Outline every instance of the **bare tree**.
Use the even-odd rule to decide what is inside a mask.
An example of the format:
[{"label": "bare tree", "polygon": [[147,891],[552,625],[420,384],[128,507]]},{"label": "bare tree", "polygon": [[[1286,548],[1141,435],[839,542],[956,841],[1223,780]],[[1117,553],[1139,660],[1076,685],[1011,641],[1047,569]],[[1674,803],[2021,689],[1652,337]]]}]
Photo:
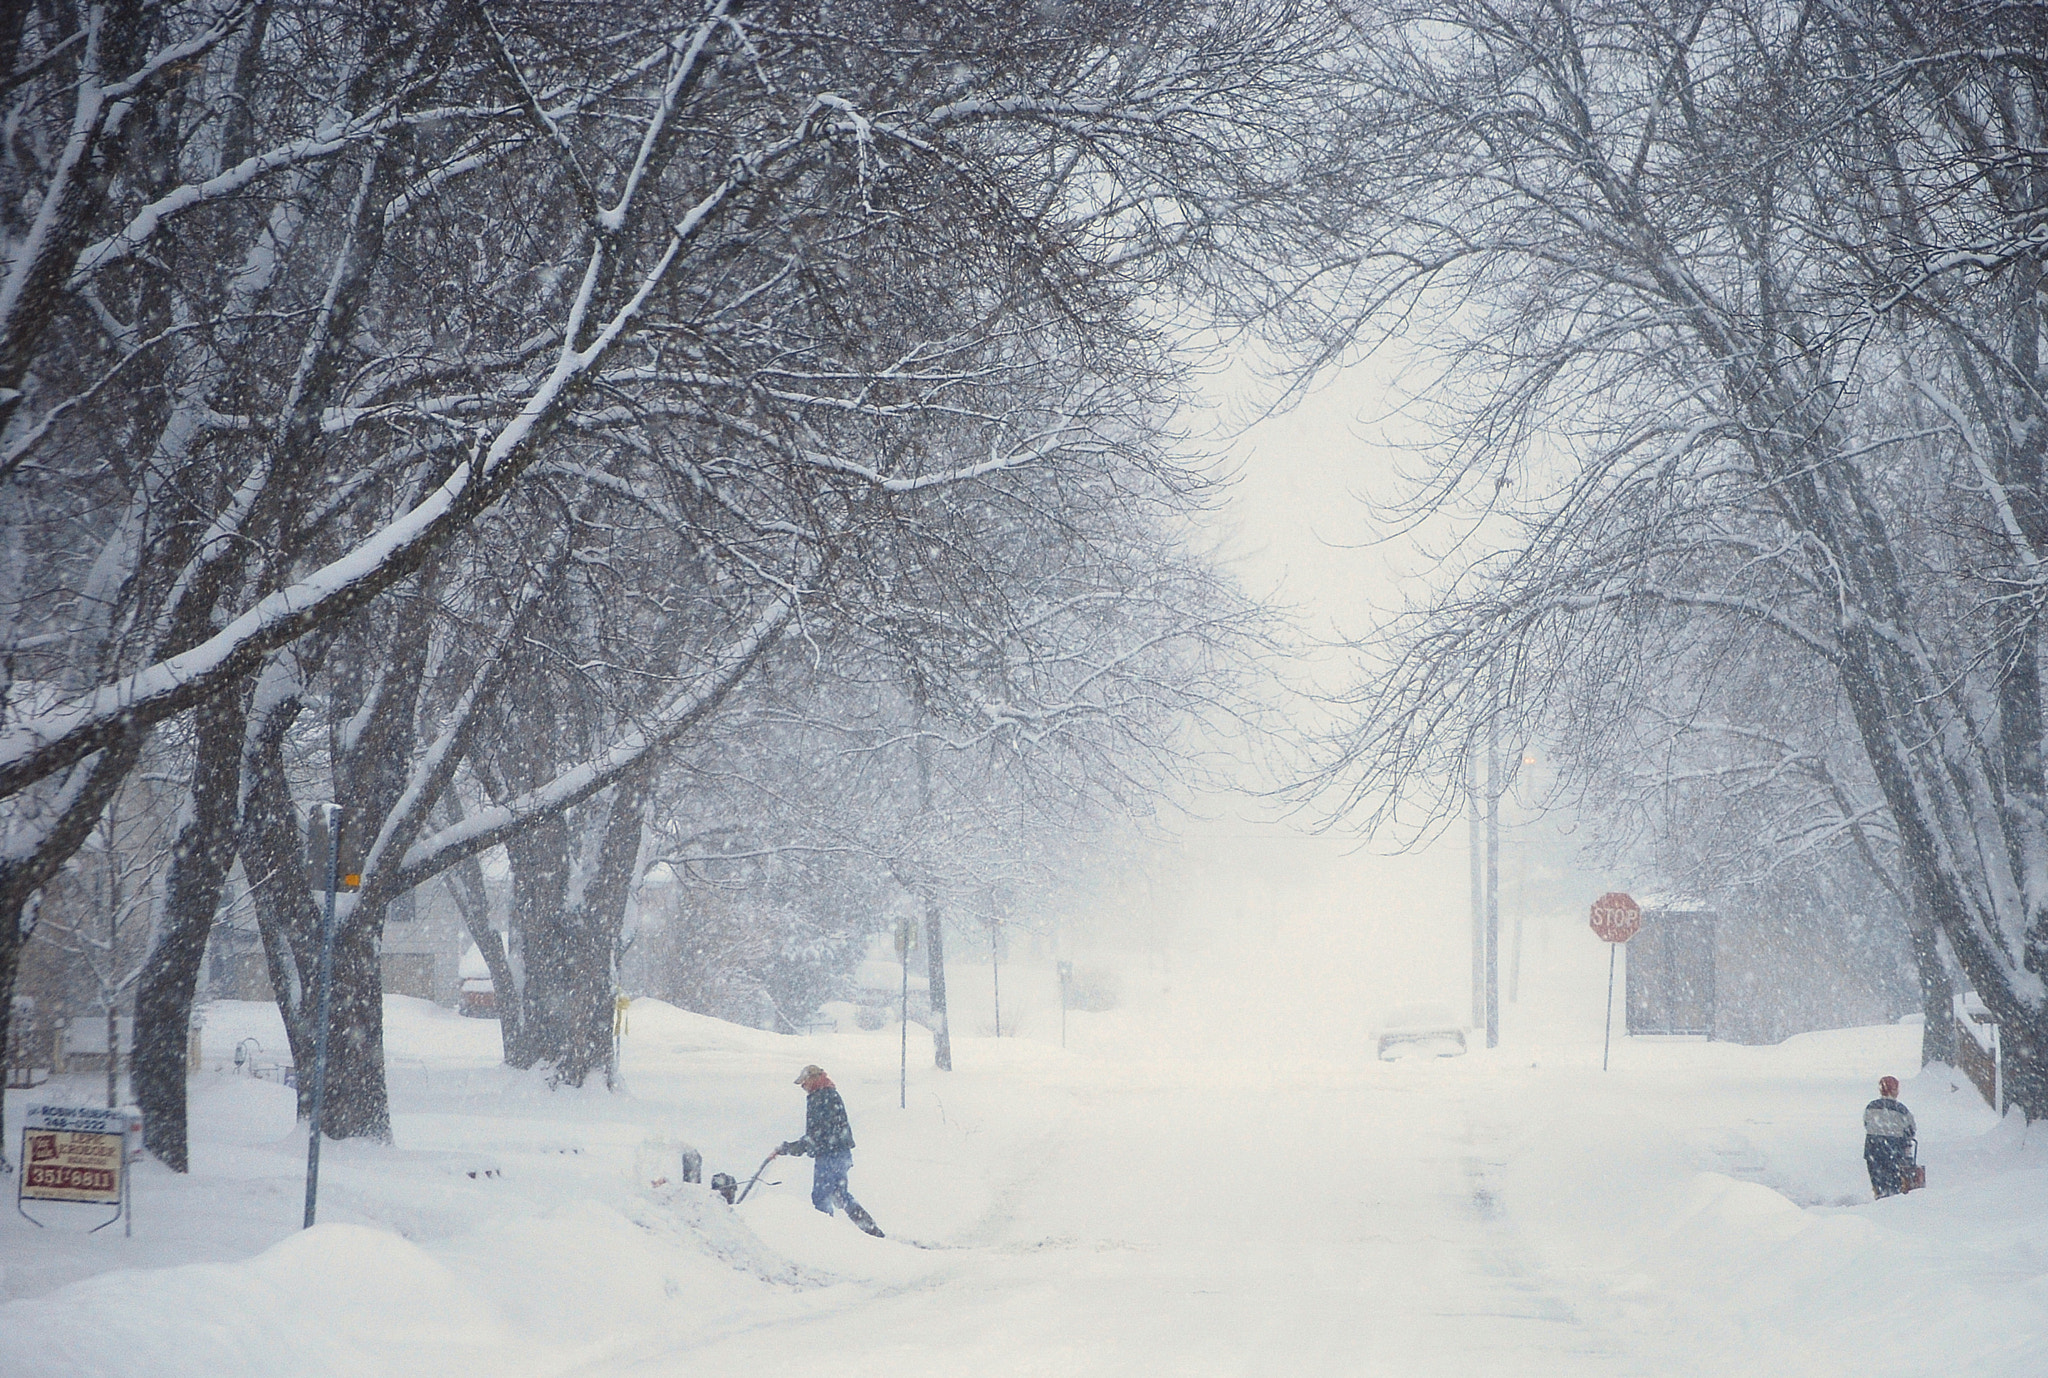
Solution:
[{"label": "bare tree", "polygon": [[[1445,441],[1421,474],[1416,511],[1464,511],[1493,556],[1465,562],[1451,591],[1395,629],[1336,776],[1359,798],[1424,771],[1449,781],[1469,738],[1461,705],[1474,665],[1495,666],[1524,713],[1592,725],[1702,620],[1828,667],[1897,836],[1903,874],[2004,1029],[2012,1103],[2048,1114],[2048,1007],[2039,975],[2048,939],[2041,875],[2040,700],[2029,495],[2038,491],[2039,306],[2023,280],[2040,116],[2037,18],[1991,6],[1815,9],[1716,3],[1674,15],[1651,7],[1441,4],[1390,7],[1361,25],[1359,152],[1374,198],[1359,215],[1356,302],[1430,320],[1469,409],[1442,407]],[[1605,683],[1623,690],[1571,696],[1569,687]],[[1968,389],[1973,371],[2000,386]]]},{"label": "bare tree", "polygon": [[[1777,916],[1781,949],[1792,954],[1790,983],[1827,961],[1863,972],[1862,988],[1884,988],[1901,957],[1910,958],[1921,996],[1923,1061],[1954,1063],[1953,969],[1923,901],[1904,872],[1897,834],[1827,667],[1809,657],[1764,646],[1726,657],[1710,623],[1704,644],[1666,648],[1665,673],[1639,686],[1647,697],[1614,714],[1609,730],[1567,742],[1565,771],[1575,781],[1576,812],[1608,853],[1626,853],[1641,873],[1659,878],[1664,888],[1739,913]],[[1760,1011],[1752,1011],[1754,1027],[1774,1027]],[[1840,980],[1815,971],[1809,985]]]},{"label": "bare tree", "polygon": [[[1310,241],[1294,192],[1320,165],[1301,82],[1327,85],[1328,12],[1286,3],[939,12],[903,5],[434,3],[358,7],[253,3],[149,9],[144,26],[114,28],[52,0],[12,33],[22,57],[0,99],[49,135],[11,149],[14,204],[46,207],[8,242],[7,337],[11,360],[0,465],[10,555],[0,782],[14,841],[0,872],[0,910],[15,916],[80,842],[157,727],[198,713],[194,807],[176,852],[163,940],[144,983],[153,1148],[183,1162],[182,1088],[170,1059],[234,847],[252,876],[273,979],[301,1056],[313,908],[302,873],[308,797],[342,798],[367,849],[343,935],[335,1132],[384,1132],[374,941],[384,906],[430,876],[561,825],[605,833],[623,858],[640,788],[795,628],[845,614],[852,570],[922,520],[943,491],[989,490],[1024,523],[1103,497],[1174,397],[1178,366],[1148,302],[1171,291],[1223,317],[1271,304],[1289,273],[1257,268],[1260,248]],[[572,748],[517,783],[470,740],[521,637],[514,609],[590,591],[471,596],[495,545],[531,553],[558,513],[601,496],[604,515],[667,529],[618,562],[631,580],[658,579],[662,553],[705,560],[699,595],[650,619],[645,654],[571,651],[591,687]],[[0,987],[11,978],[19,922],[0,922]],[[610,880],[586,896],[608,913],[625,903]],[[578,534],[561,557],[606,559]],[[488,630],[458,655],[456,625]]]},{"label": "bare tree", "polygon": [[106,1047],[106,1101],[109,1109],[118,1105],[122,1054],[119,1020],[123,1007],[132,1007],[133,995],[151,947],[151,934],[161,900],[161,883],[169,861],[169,831],[148,786],[129,786],[107,807],[88,842],[65,869],[64,883],[52,887],[40,907],[33,942],[84,977],[86,999],[104,1016]]}]

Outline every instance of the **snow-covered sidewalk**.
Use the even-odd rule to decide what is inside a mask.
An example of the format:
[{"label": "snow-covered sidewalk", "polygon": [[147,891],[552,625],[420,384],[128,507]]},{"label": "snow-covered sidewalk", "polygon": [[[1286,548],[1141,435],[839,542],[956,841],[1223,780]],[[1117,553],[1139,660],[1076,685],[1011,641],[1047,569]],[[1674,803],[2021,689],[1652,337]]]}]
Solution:
[{"label": "snow-covered sidewalk", "polygon": [[[12,1214],[0,1229],[0,1374],[419,1374],[933,1374],[1866,1375],[2039,1373],[2048,1314],[2048,1134],[2028,1138],[1938,1071],[1907,1083],[1931,1177],[1927,1192],[1874,1204],[1863,1181],[1858,1116],[1880,1071],[1911,1071],[1918,1031],[1907,1026],[1808,1035],[1773,1048],[1630,1040],[1599,1069],[1598,954],[1561,941],[1497,1051],[1382,1065],[1342,1000],[1261,1018],[1237,971],[1235,1005],[1184,970],[1162,991],[1134,978],[1128,1012],[1075,1019],[1072,1052],[1052,1038],[960,1038],[955,1074],[929,1071],[929,1044],[914,1038],[907,1108],[897,1107],[896,1030],[795,1039],[745,1030],[642,1001],[632,1010],[623,1093],[560,1091],[495,1066],[495,1027],[396,998],[389,1003],[396,1146],[332,1145],[323,1157],[322,1225],[297,1233],[304,1148],[283,1086],[209,1071],[194,1086],[201,1136],[189,1178],[145,1169],[132,1241],[61,1220],[41,1233]],[[891,1236],[876,1242],[808,1207],[808,1163],[781,1161],[738,1211],[675,1179],[680,1142],[742,1178],[802,1121],[795,1067],[822,1062],[845,1092],[859,1142],[852,1185]],[[263,1007],[216,1006],[216,1031],[262,1037]]]}]

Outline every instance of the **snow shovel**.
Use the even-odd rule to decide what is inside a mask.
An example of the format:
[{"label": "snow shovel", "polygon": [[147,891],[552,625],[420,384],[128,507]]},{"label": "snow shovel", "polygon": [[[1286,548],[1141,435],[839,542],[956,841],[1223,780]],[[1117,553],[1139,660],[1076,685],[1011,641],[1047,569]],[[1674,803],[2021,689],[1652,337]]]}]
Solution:
[{"label": "snow shovel", "polygon": [[1917,1139],[1908,1139],[1906,1159],[1900,1169],[1900,1179],[1901,1195],[1917,1189],[1924,1189],[1926,1185],[1926,1170],[1924,1166],[1917,1164]]},{"label": "snow shovel", "polygon": [[769,1166],[781,1152],[779,1148],[767,1157],[753,1176],[745,1185],[734,1204],[742,1203]]}]

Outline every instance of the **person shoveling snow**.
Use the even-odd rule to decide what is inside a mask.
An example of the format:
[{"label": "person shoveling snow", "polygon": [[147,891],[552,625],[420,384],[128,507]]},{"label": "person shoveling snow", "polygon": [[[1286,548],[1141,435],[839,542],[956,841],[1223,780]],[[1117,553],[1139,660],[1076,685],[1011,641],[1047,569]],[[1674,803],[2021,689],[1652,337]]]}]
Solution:
[{"label": "person shoveling snow", "polygon": [[813,1206],[830,1216],[835,1202],[844,1206],[849,1219],[865,1232],[878,1238],[884,1235],[869,1214],[851,1195],[847,1184],[854,1142],[844,1102],[824,1069],[812,1063],[804,1067],[794,1082],[807,1092],[805,1137],[781,1144],[771,1156],[808,1156],[814,1159]]},{"label": "person shoveling snow", "polygon": [[1864,1154],[1874,1194],[1879,1199],[1904,1193],[1917,1184],[1915,1170],[1916,1126],[1911,1112],[1896,1099],[1899,1089],[1898,1079],[1888,1075],[1879,1079],[1880,1096],[1867,1105],[1864,1114],[1866,1137]]}]

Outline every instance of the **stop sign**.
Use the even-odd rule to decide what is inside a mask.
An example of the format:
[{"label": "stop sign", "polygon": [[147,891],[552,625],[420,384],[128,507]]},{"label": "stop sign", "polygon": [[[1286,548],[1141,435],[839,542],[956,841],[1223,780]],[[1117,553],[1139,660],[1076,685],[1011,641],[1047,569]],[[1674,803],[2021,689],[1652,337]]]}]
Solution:
[{"label": "stop sign", "polygon": [[1597,936],[1610,943],[1625,943],[1641,929],[1641,908],[1627,893],[1609,892],[1594,902],[1591,909],[1591,927]]}]

